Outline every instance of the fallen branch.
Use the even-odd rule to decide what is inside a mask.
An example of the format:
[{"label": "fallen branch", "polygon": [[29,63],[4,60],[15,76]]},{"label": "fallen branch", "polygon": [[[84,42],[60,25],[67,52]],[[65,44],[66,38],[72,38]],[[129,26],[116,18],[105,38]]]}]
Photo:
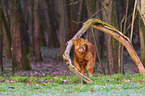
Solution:
[{"label": "fallen branch", "polygon": [[145,75],[145,70],[140,59],[136,53],[129,38],[123,34],[123,33],[119,31],[114,27],[100,20],[93,18],[94,19],[90,19],[85,22],[82,27],[70,41],[67,42],[66,50],[65,51],[63,55],[63,57],[70,70],[74,73],[75,73],[78,78],[85,81],[85,82],[90,83],[93,81],[87,77],[79,72],[72,64],[69,54],[70,54],[70,51],[72,47],[73,46],[71,41],[72,41],[72,39],[76,40],[76,39],[81,37],[90,26],[92,25],[92,27],[100,30],[103,32],[104,32],[112,36],[125,46],[130,55],[135,63],[140,73],[141,74]]}]

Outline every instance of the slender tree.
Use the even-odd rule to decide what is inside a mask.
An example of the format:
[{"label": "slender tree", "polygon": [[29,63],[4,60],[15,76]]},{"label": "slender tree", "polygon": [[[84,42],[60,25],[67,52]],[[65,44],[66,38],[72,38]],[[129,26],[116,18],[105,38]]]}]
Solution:
[{"label": "slender tree", "polygon": [[33,13],[34,9],[33,11],[33,4],[34,6],[33,2],[34,4],[34,0],[29,0],[28,3],[28,14],[29,12],[28,20],[29,21],[28,24],[29,29],[28,27],[29,32],[29,36],[30,40],[29,38],[30,42],[30,46],[33,53],[34,49],[34,31],[33,20],[34,18]]},{"label": "slender tree", "polygon": [[21,22],[23,22],[22,29],[24,30],[21,30],[25,32],[22,32],[22,40],[23,48],[26,54],[28,54],[30,50],[28,49],[30,49],[29,44],[30,39],[29,41],[28,27],[28,15],[29,17],[28,10],[28,6],[29,0],[24,0],[23,3],[20,3],[22,8],[19,10],[21,11],[23,15],[22,14],[22,18]]},{"label": "slender tree", "polygon": [[74,1],[73,1],[69,3],[70,9],[70,18],[71,32],[70,37],[72,38],[78,30],[77,29],[77,24],[73,22],[73,21],[77,20],[76,15],[76,3],[75,5]]},{"label": "slender tree", "polygon": [[[40,11],[40,20],[41,18],[40,25],[40,31],[39,29],[40,33],[40,46],[46,46],[45,32],[45,26],[46,28],[45,24],[44,13],[43,15],[44,11]],[[43,7],[41,5],[41,9],[43,9]],[[42,1],[41,4],[42,5]]]},{"label": "slender tree", "polygon": [[[137,8],[140,14],[141,19],[142,18],[144,25],[145,27],[145,12],[144,14],[145,10],[145,0],[139,0],[138,3],[138,4]],[[140,2],[139,3],[139,1],[140,1]]]},{"label": "slender tree", "polygon": [[6,4],[5,0],[0,1],[2,2],[2,9],[3,7],[2,16],[2,27],[3,35],[4,39],[3,37],[4,41],[5,55],[7,59],[10,59],[11,55],[11,40],[10,27],[10,20],[8,15],[8,11],[5,2]]},{"label": "slender tree", "polygon": [[57,37],[57,29],[58,27],[56,19],[57,20],[56,16],[57,18],[57,14],[54,13],[58,13],[56,11],[55,5],[54,7],[55,1],[56,0],[46,0],[47,3],[45,4],[48,4],[48,9],[49,23],[50,28],[49,31],[49,35],[48,33],[49,37],[48,44],[49,42],[48,46],[51,48],[54,48],[59,47],[59,41]]},{"label": "slender tree", "polygon": [[[85,0],[86,2],[85,1],[86,4],[88,16],[88,18],[90,18],[93,12],[93,6],[92,8],[93,5],[92,0]],[[90,27],[86,35],[86,39],[87,38],[89,42],[93,43],[92,32],[91,33],[92,29]]]},{"label": "slender tree", "polygon": [[46,39],[45,38],[46,42],[46,45],[49,46],[48,42],[49,40],[48,41],[49,37],[48,35],[49,33],[51,28],[50,25],[51,25],[50,22],[48,12],[49,11],[44,9],[48,9],[48,5],[46,1],[47,0],[42,0],[42,5],[41,5],[44,10],[43,9],[43,14],[44,18],[43,16],[44,22],[43,21],[44,24],[43,25],[46,36],[45,35]]},{"label": "slender tree", "polygon": [[[124,11],[124,6],[123,8],[124,1],[122,5],[122,2],[120,7],[118,0],[117,2],[116,0],[116,6],[119,6],[117,7],[118,9],[116,10],[121,10],[119,11],[123,14],[119,15],[120,13],[117,11],[118,24],[119,22],[120,24],[119,23],[120,27],[119,26],[120,31],[121,31],[125,34],[127,22],[128,6],[129,8],[128,4],[129,6],[129,0],[128,0],[124,3],[126,3],[125,14],[123,17]],[[119,43],[118,48],[118,73],[120,73],[124,74],[124,66],[123,59],[123,55],[124,49],[123,51],[124,47],[121,43]],[[122,17],[122,21],[121,19]]]},{"label": "slender tree", "polygon": [[[86,0],[80,0],[78,13],[77,20],[79,22],[80,22],[84,19],[82,19],[83,17],[84,5],[84,1]],[[78,24],[78,29],[81,28],[81,23]]]},{"label": "slender tree", "polygon": [[[3,48],[3,38],[2,25],[2,8],[0,8],[0,67],[2,72],[3,70],[3,54],[2,56]],[[0,7],[1,5],[1,0],[0,2]]]},{"label": "slender tree", "polygon": [[62,0],[59,0],[59,5],[60,3],[59,7],[60,11],[60,26],[59,24],[60,31],[60,51],[61,61],[63,59],[62,56],[65,48],[66,38],[66,31],[65,18],[65,7],[64,2],[66,1]]},{"label": "slender tree", "polygon": [[143,64],[145,68],[145,12],[144,14],[145,10],[145,0],[140,0],[142,1],[137,3],[140,4],[138,6],[138,10],[140,14],[139,25],[139,31],[140,39],[141,53],[141,59],[143,63]]},{"label": "slender tree", "polygon": [[5,18],[8,25],[9,26],[10,26],[10,22],[9,9],[9,5],[7,0],[1,0],[2,4],[2,6],[0,7],[2,7]]},{"label": "slender tree", "polygon": [[[108,70],[107,74],[112,75],[114,72],[114,67],[113,56],[112,47],[111,36],[107,34],[105,34],[105,39],[107,51],[107,56],[108,66]],[[103,11],[103,21],[107,22],[107,23],[111,24],[111,22],[112,18],[111,20],[112,12],[112,1],[108,0],[104,0],[103,3],[104,10]]]},{"label": "slender tree", "polygon": [[[112,49],[113,53],[113,57],[114,65],[115,73],[118,73],[118,59],[119,61],[118,56],[118,46],[119,44],[117,40],[113,38],[112,41],[112,45],[113,51]],[[116,1],[113,1],[112,6],[112,16],[111,17],[112,21],[112,25],[116,27],[115,28],[119,29],[117,28],[119,28],[118,23],[116,9],[117,9],[116,5]]]},{"label": "slender tree", "polygon": [[66,20],[65,18],[66,24],[66,38],[67,36],[66,40],[70,40],[71,38],[71,33],[72,35],[71,29],[71,25],[70,12],[70,7],[69,3],[70,5],[70,0],[65,0],[65,5],[66,3],[65,7],[65,11],[66,17],[65,15]]},{"label": "slender tree", "polygon": [[42,59],[40,49],[40,24],[39,11],[39,0],[34,0],[34,34],[35,32],[34,37],[34,43],[35,57],[36,62],[37,61],[41,61]]},{"label": "slender tree", "polygon": [[139,31],[140,39],[141,53],[141,59],[144,66],[145,68],[145,27],[142,19],[140,17],[139,27]]}]

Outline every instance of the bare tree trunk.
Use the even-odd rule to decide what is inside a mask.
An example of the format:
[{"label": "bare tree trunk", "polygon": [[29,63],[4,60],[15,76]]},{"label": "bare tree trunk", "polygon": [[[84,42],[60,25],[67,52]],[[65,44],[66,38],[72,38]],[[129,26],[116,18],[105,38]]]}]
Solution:
[{"label": "bare tree trunk", "polygon": [[[11,10],[11,23],[12,21],[11,27],[13,42],[13,50],[12,48],[13,55],[14,57],[15,56],[16,61],[17,65],[17,69],[20,69],[18,70],[23,69],[30,70],[31,68],[30,63],[29,65],[29,61],[25,52],[23,48],[24,48],[22,42],[22,32],[25,32],[22,30],[26,30],[21,28],[23,28],[23,23],[22,23],[24,19],[23,19],[22,15],[23,17],[23,13],[20,12],[22,12],[21,9],[20,1],[18,0],[11,0],[13,1],[8,1],[10,2]],[[15,58],[13,57],[11,57],[13,58]],[[13,64],[12,65],[13,67]]]},{"label": "bare tree trunk", "polygon": [[[104,48],[105,50],[105,43],[104,45],[105,42],[104,33],[99,30],[95,30],[95,34],[97,41],[99,51],[100,57],[100,58],[104,58],[104,52],[105,54]],[[99,10],[102,10],[102,5],[100,4],[101,2],[97,0],[96,4],[97,2],[96,8],[97,12],[94,14],[96,14],[96,18],[100,18],[101,21],[102,19],[102,11]]]},{"label": "bare tree trunk", "polygon": [[141,0],[141,2],[138,2],[138,7],[137,5],[138,9],[138,10],[140,14],[139,25],[139,29],[140,41],[141,55],[141,59],[143,63],[143,64],[145,68],[145,12],[144,14],[145,10],[145,0]]},{"label": "bare tree trunk", "polygon": [[32,50],[33,53],[34,51],[34,32],[33,19],[34,15],[33,17],[33,10],[34,12],[33,7],[34,3],[33,5],[34,0],[29,0],[28,3],[29,4],[28,7],[29,13],[29,17],[28,15],[29,19],[28,17],[29,21],[28,23],[29,29],[28,28],[29,32],[29,37],[30,39],[29,38],[30,42],[30,46]]},{"label": "bare tree trunk", "polygon": [[[83,11],[84,7],[83,9],[84,5],[84,0],[80,0],[78,12],[78,17],[77,15],[78,19],[77,17],[77,22],[81,22],[81,21],[83,17]],[[79,30],[81,27],[81,23],[80,23],[77,25]]]},{"label": "bare tree trunk", "polygon": [[78,20],[76,18],[76,12],[75,14],[76,8],[77,7],[73,4],[71,4],[70,7],[70,17],[71,23],[70,21],[71,25],[71,35],[70,33],[71,37],[70,35],[71,39],[77,31],[77,24],[72,21]]},{"label": "bare tree trunk", "polygon": [[3,13],[2,16],[3,14],[2,19],[2,25],[3,35],[4,39],[3,37],[4,41],[5,53],[6,58],[9,59],[10,59],[11,55],[11,39],[10,28],[7,23],[5,17]]},{"label": "bare tree trunk", "polygon": [[[65,5],[66,3],[65,8],[65,12],[66,18],[65,16],[66,20],[65,18],[66,25],[65,23],[66,27],[66,40],[70,40],[71,38],[71,34],[70,36],[71,32],[71,26],[70,13],[70,6],[68,5],[70,2],[70,0],[65,0]],[[58,1],[59,1],[60,0],[58,0]]]},{"label": "bare tree trunk", "polygon": [[6,2],[8,1],[4,0],[1,0],[2,4],[3,11],[4,15],[5,18],[8,26],[10,26],[10,18],[8,13],[8,9],[9,7],[5,5],[7,5]]},{"label": "bare tree trunk", "polygon": [[[85,1],[86,4],[88,16],[88,18],[90,18],[93,12],[92,9],[92,0],[85,0],[86,2]],[[92,32],[91,33],[92,29],[90,28],[86,31],[88,31],[86,34],[86,38],[87,38],[89,42],[93,43]]]},{"label": "bare tree trunk", "polygon": [[65,19],[65,4],[64,6],[65,2],[64,4],[65,1],[63,0],[59,0],[59,5],[60,3],[59,7],[60,11],[60,26],[59,24],[60,32],[60,57],[61,55],[60,59],[62,60],[63,59],[62,56],[65,48],[66,38],[66,27],[65,22],[66,24]]},{"label": "bare tree trunk", "polygon": [[[3,71],[3,54],[2,56],[3,48],[3,38],[2,25],[2,8],[0,8],[0,66],[2,73]],[[0,7],[1,5],[1,0],[0,2]]]},{"label": "bare tree trunk", "polygon": [[34,44],[35,56],[35,60],[38,61],[42,61],[42,59],[40,49],[40,23],[39,25],[40,21],[39,18],[40,20],[39,15],[39,0],[34,0],[34,27],[35,25],[34,30],[34,34],[35,32],[34,37]]},{"label": "bare tree trunk", "polygon": [[[108,70],[107,74],[110,75],[112,75],[114,72],[114,67],[113,56],[112,47],[111,36],[107,34],[105,34],[105,38],[107,51],[107,56],[108,66]],[[103,3],[104,7],[103,14],[103,21],[107,22],[107,23],[111,24],[111,22],[112,18],[111,20],[112,12],[112,1],[108,0],[104,0]]]},{"label": "bare tree trunk", "polygon": [[39,29],[40,33],[40,46],[46,46],[45,32],[45,27],[47,27],[47,25],[45,25],[45,21],[46,22],[44,17],[45,15],[44,14],[44,10],[45,10],[43,6],[43,2],[45,1],[41,1],[40,4],[40,9],[44,9],[41,11],[40,12],[40,31]]},{"label": "bare tree trunk", "polygon": [[12,54],[12,58],[11,62],[12,68],[12,75],[14,75],[15,71],[15,69],[17,66],[16,56],[15,55],[16,53],[14,49],[15,49],[14,46],[14,41],[15,43],[14,38],[13,34],[14,36],[13,31],[14,29],[15,31],[14,22],[14,1],[9,1],[10,11],[10,15],[11,13],[10,17],[11,23],[10,21],[11,25],[10,23],[11,26],[10,27],[11,37],[12,41],[11,39],[12,43],[11,50]]},{"label": "bare tree trunk", "polygon": [[3,34],[1,28],[0,29],[0,66],[2,73],[4,71],[3,64],[3,53],[2,55],[3,51]]},{"label": "bare tree trunk", "polygon": [[[45,33],[46,34],[45,38],[46,37],[45,41],[46,39],[46,45],[49,46],[49,33],[51,29],[49,17],[48,12],[48,10],[44,10],[43,13],[45,22],[44,20]],[[42,0],[42,5],[44,9],[48,9],[48,5],[46,1],[47,0]]]},{"label": "bare tree trunk", "polygon": [[10,27],[9,28],[10,24],[10,20],[8,15],[8,11],[5,3],[5,0],[0,1],[2,2],[2,6],[3,10],[2,15],[2,27],[3,35],[4,39],[3,37],[4,41],[5,53],[6,59],[10,59],[11,55],[11,40]]},{"label": "bare tree trunk", "polygon": [[45,31],[44,26],[45,23],[43,22],[45,22],[43,17],[45,17],[41,15],[41,19],[40,28],[40,46],[46,46]]},{"label": "bare tree trunk", "polygon": [[[116,8],[117,11],[116,11],[118,23],[119,26],[120,24],[120,23],[125,13],[125,6],[124,8],[125,4],[124,6],[125,3],[124,2],[128,0],[116,0],[115,2],[117,3],[115,3],[117,7]],[[120,30],[122,30],[121,28]]]},{"label": "bare tree trunk", "polygon": [[140,39],[141,53],[141,59],[144,66],[145,68],[145,27],[142,19],[140,17],[139,27],[139,31]]},{"label": "bare tree trunk", "polygon": [[51,48],[54,48],[59,47],[59,41],[57,37],[57,31],[58,25],[56,23],[56,14],[53,14],[57,11],[55,11],[55,7],[53,5],[55,4],[52,4],[56,1],[52,0],[46,0],[46,1],[48,5],[48,9],[49,23],[50,27],[49,32],[48,36],[49,34],[49,38],[48,42],[49,44],[47,45]]},{"label": "bare tree trunk", "polygon": [[140,4],[141,2],[141,5],[140,14],[143,21],[145,27],[145,12],[144,14],[145,10],[145,0],[141,0]]},{"label": "bare tree trunk", "polygon": [[[22,8],[20,8],[20,14],[22,14],[22,17],[20,21],[22,23],[20,27],[21,33],[23,35],[21,35],[23,47],[23,51],[24,50],[26,54],[28,54],[30,50],[28,49],[30,49],[29,46],[29,40],[30,42],[29,38],[28,29],[27,23],[28,25],[27,21],[27,17],[25,17],[29,15],[28,14],[27,9],[28,9],[28,5],[27,7],[26,4],[24,5],[22,5],[26,7],[25,10],[23,10],[27,12],[27,13],[27,14],[27,15],[23,15],[25,14],[26,14],[26,13],[23,12]],[[23,2],[25,3],[27,3],[27,1]],[[26,20],[25,21],[25,19],[26,19]]]},{"label": "bare tree trunk", "polygon": [[[112,39],[112,45],[113,51],[112,49],[113,53],[113,59],[114,65],[115,73],[118,73],[118,46],[119,44],[117,40],[113,38]],[[116,2],[117,1],[113,1],[112,8],[112,16],[111,17],[112,21],[112,25],[116,28],[118,29],[119,28],[118,23],[116,9],[117,11]]]}]

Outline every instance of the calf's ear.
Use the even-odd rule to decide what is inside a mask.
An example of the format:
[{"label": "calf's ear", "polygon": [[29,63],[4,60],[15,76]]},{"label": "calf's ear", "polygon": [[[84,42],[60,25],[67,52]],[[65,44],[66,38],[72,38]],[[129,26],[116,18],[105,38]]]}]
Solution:
[{"label": "calf's ear", "polygon": [[88,41],[86,38],[85,40],[86,44]]}]

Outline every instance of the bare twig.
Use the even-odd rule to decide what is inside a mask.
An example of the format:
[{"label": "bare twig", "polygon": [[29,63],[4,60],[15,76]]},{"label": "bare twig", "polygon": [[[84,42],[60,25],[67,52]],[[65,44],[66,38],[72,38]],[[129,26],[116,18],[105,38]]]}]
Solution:
[{"label": "bare twig", "polygon": [[126,8],[125,19],[124,23],[123,34],[125,32],[126,28],[127,20],[128,8],[129,0],[127,0]]},{"label": "bare twig", "polygon": [[132,41],[133,33],[133,29],[135,17],[135,9],[136,11],[137,0],[135,0],[134,8],[133,12],[132,21],[131,32],[130,37],[130,41]]}]

